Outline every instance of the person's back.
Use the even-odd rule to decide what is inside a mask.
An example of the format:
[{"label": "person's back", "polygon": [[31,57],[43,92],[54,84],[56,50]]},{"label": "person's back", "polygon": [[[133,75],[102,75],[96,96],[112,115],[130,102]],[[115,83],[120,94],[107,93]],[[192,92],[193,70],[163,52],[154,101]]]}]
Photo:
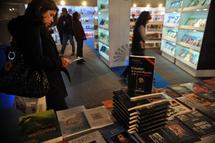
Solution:
[{"label": "person's back", "polygon": [[59,26],[62,36],[62,40],[63,44],[62,45],[61,52],[60,52],[63,57],[64,53],[68,40],[69,42],[70,40],[70,43],[72,47],[72,53],[71,55],[73,56],[75,52],[75,47],[73,37],[74,36],[73,31],[73,21],[72,17],[68,12],[66,8],[62,8],[62,14],[59,19],[58,24],[58,28]]}]

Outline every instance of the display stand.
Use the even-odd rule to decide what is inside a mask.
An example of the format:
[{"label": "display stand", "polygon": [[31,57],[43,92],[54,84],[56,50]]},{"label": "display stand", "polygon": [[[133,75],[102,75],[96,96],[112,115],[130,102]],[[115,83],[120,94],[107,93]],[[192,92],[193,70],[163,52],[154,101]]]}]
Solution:
[{"label": "display stand", "polygon": [[214,5],[215,1],[205,0],[200,1],[196,0],[166,0],[166,12],[164,20],[164,25],[162,41],[161,47],[162,55],[181,68],[189,73],[195,77],[209,77],[215,75],[215,63],[212,61],[215,61],[215,57],[214,55],[215,51],[214,47],[215,47],[214,39],[213,37],[215,30],[212,23],[214,23],[215,16],[214,11],[214,7],[211,5]]},{"label": "display stand", "polygon": [[129,9],[131,2],[131,0],[98,0],[97,5],[98,3],[98,37],[99,53],[101,58],[109,67],[113,67],[122,66],[126,65],[125,60],[128,56],[129,48],[129,42],[128,38],[129,34],[129,27],[128,29],[129,21]]}]

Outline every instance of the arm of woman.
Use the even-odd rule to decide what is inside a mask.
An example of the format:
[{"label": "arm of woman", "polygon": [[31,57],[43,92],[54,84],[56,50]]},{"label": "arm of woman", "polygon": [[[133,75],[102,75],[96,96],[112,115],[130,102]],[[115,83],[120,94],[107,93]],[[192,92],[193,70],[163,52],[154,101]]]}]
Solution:
[{"label": "arm of woman", "polygon": [[141,37],[142,40],[140,42],[141,48],[145,48],[145,44],[146,36],[145,31],[145,27],[141,25],[139,28],[140,33]]}]

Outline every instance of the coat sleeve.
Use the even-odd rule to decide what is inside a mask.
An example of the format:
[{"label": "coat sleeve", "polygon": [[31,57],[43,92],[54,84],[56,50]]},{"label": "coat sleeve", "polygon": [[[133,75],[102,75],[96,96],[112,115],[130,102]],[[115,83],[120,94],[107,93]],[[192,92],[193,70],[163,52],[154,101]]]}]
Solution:
[{"label": "coat sleeve", "polygon": [[52,69],[61,68],[61,66],[62,64],[60,60],[58,63],[54,61],[49,57],[44,55],[43,50],[41,38],[40,32],[40,28],[39,27],[37,28],[30,28],[26,29],[25,36],[25,38],[21,38],[21,47],[23,47],[23,50],[24,58],[27,64],[34,68],[41,69]]}]

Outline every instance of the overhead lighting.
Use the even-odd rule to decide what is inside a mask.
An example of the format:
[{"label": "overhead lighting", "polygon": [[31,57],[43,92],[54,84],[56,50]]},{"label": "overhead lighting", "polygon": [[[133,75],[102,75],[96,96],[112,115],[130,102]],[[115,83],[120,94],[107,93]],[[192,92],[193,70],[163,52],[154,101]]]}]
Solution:
[{"label": "overhead lighting", "polygon": [[159,6],[157,7],[163,7],[163,4],[161,3],[157,5]]},{"label": "overhead lighting", "polygon": [[146,7],[148,7],[148,8],[152,6],[149,4],[147,4]]},{"label": "overhead lighting", "polygon": [[137,4],[135,3],[133,3],[133,7],[137,7]]},{"label": "overhead lighting", "polygon": [[85,1],[83,1],[82,4],[83,6],[87,6],[87,2]]},{"label": "overhead lighting", "polygon": [[60,3],[60,5],[64,6],[65,5],[65,1],[63,0],[61,0]]}]

